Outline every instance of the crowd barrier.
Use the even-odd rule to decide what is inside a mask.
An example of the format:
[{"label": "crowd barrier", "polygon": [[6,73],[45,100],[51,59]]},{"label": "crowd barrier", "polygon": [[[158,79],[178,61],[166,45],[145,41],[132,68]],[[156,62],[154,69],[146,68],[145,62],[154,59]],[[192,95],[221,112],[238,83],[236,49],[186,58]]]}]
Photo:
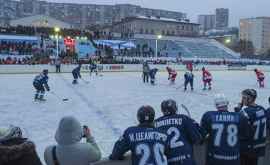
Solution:
[{"label": "crowd barrier", "polygon": [[[0,74],[15,74],[34,73],[38,73],[42,71],[40,70],[47,69],[48,69],[50,73],[54,73],[56,69],[54,65],[0,65]],[[200,69],[205,66],[208,70],[213,71],[238,70],[255,70],[253,69],[258,68],[261,70],[270,72],[270,66],[255,65],[247,66],[237,66],[217,65],[198,65],[194,66],[194,71],[202,70]],[[98,65],[98,70],[102,72],[141,72],[142,70],[142,65],[140,64],[106,64],[102,65]],[[78,65],[62,65],[61,68],[61,72],[65,73],[69,73]],[[183,65],[178,65],[174,64],[169,66],[178,71],[185,71],[187,66]],[[156,68],[160,70],[158,71],[166,71],[166,66],[168,65],[150,65],[150,68]],[[89,72],[89,65],[83,65],[82,68],[82,72]]]},{"label": "crowd barrier", "polygon": [[[194,146],[194,157],[197,165],[205,165],[206,149],[206,145],[202,145],[200,146]],[[120,161],[114,161],[107,159],[109,158],[104,158],[104,159],[98,162],[91,164],[92,165],[131,165],[131,156],[129,155],[127,156],[126,156],[124,160]],[[270,144],[268,144],[266,148],[266,152],[265,157],[263,157],[259,159],[259,164],[257,165],[269,165],[270,159]]]}]

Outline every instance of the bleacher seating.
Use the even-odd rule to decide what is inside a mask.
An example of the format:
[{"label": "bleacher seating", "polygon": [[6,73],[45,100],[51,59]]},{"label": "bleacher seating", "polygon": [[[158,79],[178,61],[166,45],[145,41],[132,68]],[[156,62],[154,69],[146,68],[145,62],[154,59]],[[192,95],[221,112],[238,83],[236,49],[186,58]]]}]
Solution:
[{"label": "bleacher seating", "polygon": [[[186,38],[180,39],[182,38],[179,38],[175,40],[158,40],[158,52],[160,52],[160,56],[177,57],[182,56],[180,57],[191,58],[207,58],[232,59],[236,59],[238,58],[237,53],[233,52],[233,51],[226,48],[220,44],[220,45],[214,41],[208,39]],[[153,50],[155,50],[156,44],[156,40],[154,39],[136,39],[135,43],[138,45],[139,43],[141,47],[142,45],[146,44]]]}]

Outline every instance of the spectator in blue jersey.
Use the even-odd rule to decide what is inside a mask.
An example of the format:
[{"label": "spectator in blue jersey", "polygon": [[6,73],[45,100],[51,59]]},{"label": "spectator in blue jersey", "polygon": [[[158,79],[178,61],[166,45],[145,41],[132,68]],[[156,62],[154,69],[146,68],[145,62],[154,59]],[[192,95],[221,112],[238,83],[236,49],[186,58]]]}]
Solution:
[{"label": "spectator in blue jersey", "polygon": [[72,70],[72,74],[74,79],[72,83],[73,84],[78,84],[78,80],[77,82],[78,78],[81,78],[80,69],[81,71],[81,64],[79,64],[76,68]]},{"label": "spectator in blue jersey", "polygon": [[[268,126],[268,133],[270,133],[270,106],[267,110],[267,114]],[[270,105],[270,96],[268,99],[269,107]]]},{"label": "spectator in blue jersey", "polygon": [[46,99],[44,99],[45,92],[45,88],[47,91],[51,91],[50,90],[48,83],[48,78],[49,80],[48,74],[48,70],[46,69],[44,69],[43,72],[38,75],[34,78],[33,85],[36,90],[36,93],[34,99],[36,101],[46,101]]},{"label": "spectator in blue jersey", "polygon": [[162,132],[166,133],[168,136],[169,145],[169,149],[167,153],[168,165],[196,165],[193,156],[193,144],[199,144],[202,140],[202,133],[199,124],[189,117],[181,114],[177,114],[178,109],[177,104],[174,100],[170,99],[168,100],[164,100],[161,104],[161,109],[163,116],[155,120],[155,127]]},{"label": "spectator in blue jersey", "polygon": [[261,106],[256,104],[255,102],[257,97],[257,93],[256,90],[252,89],[246,89],[242,91],[242,100],[238,107],[234,109],[243,115],[247,118],[249,122],[249,126],[246,128],[251,128],[251,134],[250,138],[246,140],[242,140],[240,144],[241,146],[241,165],[257,165],[258,163],[258,159],[259,157],[263,157],[265,155],[266,141],[266,129],[268,126],[266,110]]},{"label": "spectator in blue jersey", "polygon": [[153,123],[155,117],[155,113],[154,109],[150,106],[142,106],[137,113],[137,118],[139,122],[139,125],[127,128],[122,136],[115,144],[111,156],[110,154],[110,159],[115,160],[122,160],[124,155],[127,151],[131,151],[132,157],[132,165],[151,165],[149,164],[156,165],[167,165],[167,159],[165,154],[167,147],[167,135],[161,132],[155,128]]},{"label": "spectator in blue jersey", "polygon": [[154,69],[151,69],[149,73],[151,85],[155,85],[155,77],[158,70],[157,68],[152,68]]},{"label": "spectator in blue jersey", "polygon": [[229,112],[228,109],[229,102],[225,96],[218,94],[214,100],[217,111],[209,111],[204,114],[201,120],[201,125],[203,129],[207,132],[205,137],[208,141],[207,145],[206,162],[207,165],[240,165],[240,139],[242,140],[248,138],[250,135],[250,129],[246,126],[248,126],[248,121],[242,114],[234,112]]},{"label": "spectator in blue jersey", "polygon": [[184,85],[184,89],[186,92],[187,88],[188,84],[189,84],[192,91],[194,90],[193,83],[194,79],[194,75],[193,75],[192,71],[188,71],[190,72],[186,72],[184,75],[184,80],[185,78]]}]

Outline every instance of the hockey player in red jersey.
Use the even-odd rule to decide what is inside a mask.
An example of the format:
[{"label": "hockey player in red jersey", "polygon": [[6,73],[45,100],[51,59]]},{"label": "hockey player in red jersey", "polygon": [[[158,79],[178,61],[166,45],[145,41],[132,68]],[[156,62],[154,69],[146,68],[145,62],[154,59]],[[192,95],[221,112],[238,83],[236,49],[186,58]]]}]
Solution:
[{"label": "hockey player in red jersey", "polygon": [[167,70],[169,75],[168,80],[170,80],[171,84],[174,84],[175,82],[175,80],[177,76],[177,72],[171,68],[170,67],[166,67]]},{"label": "hockey player in red jersey", "polygon": [[203,67],[202,70],[202,78],[204,85],[203,91],[204,89],[205,91],[208,84],[208,90],[211,90],[212,86],[211,88],[212,77],[211,73]]},{"label": "hockey player in red jersey", "polygon": [[254,73],[255,71],[257,78],[258,83],[259,81],[259,86],[260,88],[264,88],[264,81],[265,77],[264,73],[260,70],[259,71],[256,67],[256,69],[254,69]]}]

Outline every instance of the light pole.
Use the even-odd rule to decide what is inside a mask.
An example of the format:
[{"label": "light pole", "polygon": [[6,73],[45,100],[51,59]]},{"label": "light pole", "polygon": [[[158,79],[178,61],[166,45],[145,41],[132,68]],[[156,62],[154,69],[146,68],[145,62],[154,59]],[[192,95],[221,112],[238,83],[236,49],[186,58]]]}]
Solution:
[{"label": "light pole", "polygon": [[60,28],[59,27],[55,27],[54,30],[54,32],[57,34],[55,35],[56,41],[56,52],[57,60],[59,57],[59,49],[58,51],[59,43],[59,37],[58,33],[60,32]]},{"label": "light pole", "polygon": [[162,38],[162,35],[158,35],[156,39],[156,47],[155,56],[157,60],[158,58],[158,40]]}]

